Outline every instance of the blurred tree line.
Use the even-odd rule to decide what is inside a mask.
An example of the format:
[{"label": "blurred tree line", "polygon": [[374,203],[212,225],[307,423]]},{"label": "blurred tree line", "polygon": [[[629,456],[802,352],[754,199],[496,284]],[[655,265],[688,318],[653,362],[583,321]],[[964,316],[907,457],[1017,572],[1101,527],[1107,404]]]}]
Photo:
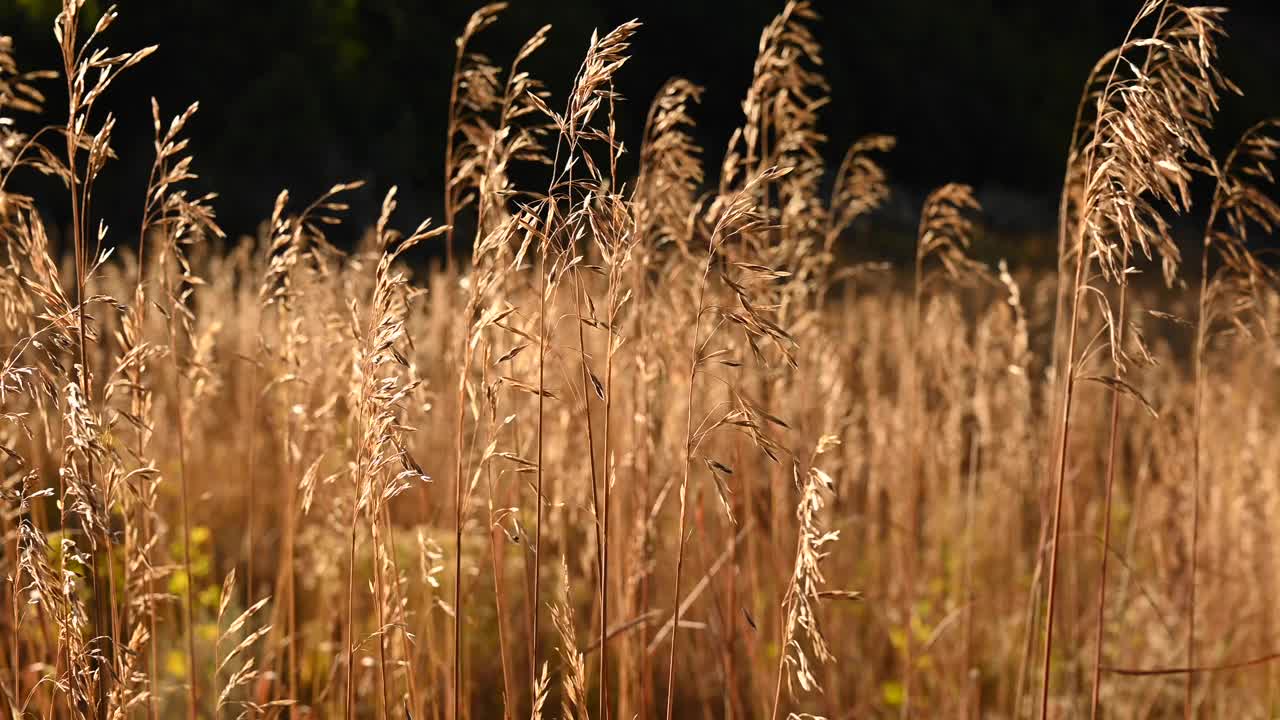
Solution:
[{"label": "blurred tree line", "polygon": [[[155,95],[166,116],[199,99],[202,109],[190,127],[197,169],[207,187],[219,191],[218,213],[230,234],[249,233],[268,214],[276,192],[287,186],[297,199],[309,198],[338,180],[362,178],[370,184],[357,201],[354,228],[371,222],[386,186],[400,184],[403,216],[439,215],[445,119],[456,37],[479,2],[399,0],[123,0],[106,42],[116,51],[158,43],[160,51],[116,85],[107,104],[119,117],[116,146],[122,157],[101,183],[97,203],[109,224],[121,229],[137,226],[151,153],[149,97]],[[867,132],[890,132],[901,142],[887,161],[893,180],[906,191],[899,210],[904,218],[914,214],[913,199],[946,180],[974,183],[987,205],[990,222],[1020,231],[1050,230],[1067,139],[1081,85],[1097,56],[1121,40],[1138,0],[1078,0],[1059,4],[1017,0],[904,0],[897,2],[817,1],[823,20],[817,28],[834,97],[824,112],[829,157],[836,163],[848,142]],[[667,77],[680,74],[708,88],[698,115],[709,168],[714,166],[737,123],[761,29],[782,6],[782,0],[644,0],[560,0],[550,3],[515,0],[497,25],[484,33],[476,47],[504,65],[525,38],[546,22],[553,26],[550,40],[529,67],[561,102],[594,28],[606,29],[637,15],[644,23],[619,88],[632,107],[619,116],[620,132],[629,143],[637,143],[649,99]],[[1280,1],[1234,2],[1223,52],[1226,71],[1249,94],[1225,102],[1215,145],[1225,149],[1252,121],[1280,112],[1279,52]],[[50,26],[61,0],[0,0],[0,33],[14,35],[19,63],[26,69],[57,68],[59,60]],[[61,117],[63,88],[48,86],[50,119]],[[89,0],[90,18],[105,8],[105,0]]]}]

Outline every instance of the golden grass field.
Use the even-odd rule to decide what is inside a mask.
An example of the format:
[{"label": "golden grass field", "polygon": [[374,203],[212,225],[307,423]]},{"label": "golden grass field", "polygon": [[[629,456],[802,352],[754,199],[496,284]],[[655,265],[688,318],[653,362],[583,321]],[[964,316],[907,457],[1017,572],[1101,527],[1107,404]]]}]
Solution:
[{"label": "golden grass field", "polygon": [[[1088,74],[1065,163],[1056,273],[978,262],[969,252],[983,213],[967,185],[943,185],[926,199],[909,267],[844,262],[856,228],[887,199],[892,137],[855,139],[838,168],[824,167],[818,117],[827,96],[809,4],[792,0],[763,32],[741,123],[720,167],[705,167],[693,134],[701,87],[672,79],[646,109],[614,91],[637,22],[591,37],[578,76],[538,81],[520,68],[546,39],[476,54],[502,5],[479,9],[460,37],[449,108],[443,219],[420,223],[396,214],[393,188],[379,217],[351,217],[346,183],[315,199],[282,194],[256,236],[230,238],[217,226],[214,197],[193,194],[200,153],[182,138],[195,109],[155,108],[155,147],[115,147],[104,99],[150,51],[107,51],[113,9],[94,28],[79,21],[83,0],[67,0],[55,25],[65,67],[26,74],[7,40],[0,45],[0,234],[3,238],[0,415],[3,479],[0,695],[11,718],[1097,718],[1270,718],[1280,712],[1274,521],[1280,511],[1280,350],[1268,331],[1280,318],[1274,271],[1263,258],[1280,215],[1272,182],[1280,125],[1262,121],[1224,153],[1203,139],[1234,86],[1215,69],[1223,10],[1146,0],[1127,35]],[[155,154],[140,228],[99,228],[92,190],[117,154]],[[9,189],[11,177],[42,174],[63,182],[72,218],[56,243],[35,201]],[[1171,219],[1194,206],[1208,222],[1187,257],[1171,237]],[[647,113],[643,137],[623,143],[613,130],[619,113]],[[337,223],[370,228],[353,249],[328,239]],[[446,263],[422,263],[413,246],[444,247]],[[530,167],[546,184],[517,186]],[[639,171],[618,174],[624,152]]]}]

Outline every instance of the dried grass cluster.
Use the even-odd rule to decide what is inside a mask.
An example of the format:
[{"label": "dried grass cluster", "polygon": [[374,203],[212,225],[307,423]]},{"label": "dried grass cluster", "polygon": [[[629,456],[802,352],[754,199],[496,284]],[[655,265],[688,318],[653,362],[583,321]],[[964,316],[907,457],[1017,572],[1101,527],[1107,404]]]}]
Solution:
[{"label": "dried grass cluster", "polygon": [[[0,695],[13,718],[358,717],[399,718],[562,717],[1098,717],[1265,717],[1277,707],[1274,529],[1279,497],[1280,354],[1268,330],[1280,317],[1275,270],[1263,254],[1280,222],[1274,184],[1280,125],[1262,121],[1219,163],[1205,136],[1232,85],[1215,68],[1224,10],[1147,0],[1125,39],[1093,68],[1080,103],[1063,181],[1057,277],[989,267],[969,254],[983,227],[973,188],[947,183],[925,199],[907,284],[882,265],[843,265],[841,244],[889,195],[883,134],[853,139],[829,185],[819,118],[829,96],[810,4],[792,0],[763,32],[739,127],[714,178],[692,131],[703,89],[683,78],[668,81],[647,110],[634,177],[619,172],[629,148],[617,130],[635,21],[595,36],[563,99],[523,68],[550,37],[542,27],[502,66],[478,49],[505,4],[478,9],[458,41],[445,142],[445,222],[394,230],[395,188],[360,245],[345,251],[326,239],[359,183],[341,183],[301,208],[283,191],[258,236],[229,240],[216,222],[216,196],[192,194],[196,163],[184,134],[196,104],[166,123],[153,103],[155,158],[136,241],[94,221],[93,188],[118,153],[102,98],[121,75],[155,48],[113,55],[103,44],[114,8],[81,38],[84,0],[65,0],[54,31],[65,63],[59,74],[20,72],[10,40],[0,37],[0,344],[0,530],[4,575]],[[16,173],[61,181],[72,203],[65,255],[54,247],[34,199],[7,190]],[[1191,208],[1196,176],[1214,181],[1196,284],[1188,282],[1170,218]],[[27,132],[57,78],[66,80],[67,122]],[[447,264],[425,271],[409,260],[415,245],[445,244]],[[520,164],[545,171],[544,188],[516,184]],[[1168,287],[1145,286],[1133,278],[1158,262]]]}]

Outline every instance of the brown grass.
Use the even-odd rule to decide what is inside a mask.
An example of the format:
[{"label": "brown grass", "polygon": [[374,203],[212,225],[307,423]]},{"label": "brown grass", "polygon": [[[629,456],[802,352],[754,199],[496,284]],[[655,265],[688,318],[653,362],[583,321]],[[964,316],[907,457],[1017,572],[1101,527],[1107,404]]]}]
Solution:
[{"label": "brown grass", "polygon": [[[99,231],[91,199],[118,152],[103,98],[120,73],[149,55],[105,50],[112,10],[89,36],[79,36],[81,3],[67,0],[57,25],[61,73],[22,73],[9,41],[0,38],[0,301],[3,596],[0,695],[13,718],[533,718],[774,717],[1271,717],[1278,707],[1275,518],[1280,509],[1280,352],[1268,330],[1280,317],[1275,271],[1264,257],[1280,220],[1273,179],[1280,126],[1259,122],[1220,163],[1204,137],[1232,85],[1214,69],[1223,11],[1148,0],[1122,43],[1094,66],[1079,105],[1063,182],[1057,276],[979,263],[969,252],[983,232],[980,205],[968,185],[944,184],[922,206],[912,268],[843,263],[844,247],[887,197],[892,137],[853,138],[828,187],[819,117],[828,95],[810,4],[790,1],[764,31],[743,111],[718,173],[707,173],[692,130],[703,88],[673,78],[649,105],[632,175],[616,118],[635,109],[622,95],[636,21],[593,36],[562,104],[522,67],[549,38],[543,27],[502,67],[479,49],[505,4],[479,9],[459,40],[445,147],[445,223],[396,232],[394,187],[377,218],[348,218],[352,182],[301,206],[283,191],[258,235],[230,241],[216,224],[214,195],[194,196],[197,163],[183,134],[197,106],[166,122],[155,105],[154,162],[139,229]],[[1198,274],[1185,271],[1170,227],[1191,206],[1195,176],[1214,181]],[[34,200],[10,190],[14,176],[60,179],[73,215],[60,253]],[[65,78],[69,118],[40,127],[54,85]],[[374,222],[349,251],[328,241],[334,224]],[[416,245],[444,244],[443,268],[412,262]],[[529,168],[546,172],[546,186],[518,187]],[[1135,279],[1158,262],[1165,286]]]}]

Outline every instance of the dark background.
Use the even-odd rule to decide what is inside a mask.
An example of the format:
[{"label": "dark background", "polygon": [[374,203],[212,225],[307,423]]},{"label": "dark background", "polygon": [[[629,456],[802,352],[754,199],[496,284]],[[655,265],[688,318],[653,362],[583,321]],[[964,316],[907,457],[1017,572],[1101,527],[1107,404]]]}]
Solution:
[{"label": "dark background", "polygon": [[[159,52],[118,81],[104,105],[121,118],[115,146],[121,157],[100,182],[94,208],[122,232],[137,225],[151,153],[149,97],[155,95],[166,118],[198,99],[202,108],[189,130],[202,184],[222,195],[216,207],[229,234],[253,233],[282,187],[307,200],[337,181],[360,178],[370,183],[356,200],[351,233],[373,222],[378,200],[390,184],[400,185],[401,226],[440,212],[443,141],[455,39],[479,2],[414,2],[410,0],[124,0],[106,42],[117,52],[158,42]],[[1081,84],[1098,56],[1121,40],[1139,0],[1020,0],[927,0],[828,2],[814,3],[824,19],[816,26],[834,96],[822,118],[833,165],[849,142],[868,132],[895,133],[901,144],[885,161],[899,194],[880,221],[908,226],[925,191],[945,181],[975,184],[987,210],[987,228],[1031,239],[1051,232],[1065,149]],[[644,22],[618,84],[632,106],[618,118],[623,139],[635,146],[650,98],[666,78],[680,74],[708,88],[697,114],[708,167],[715,169],[731,131],[741,122],[740,101],[748,85],[761,28],[782,8],[782,0],[652,0],[624,2],[517,0],[474,46],[505,66],[524,39],[545,22],[553,25],[550,40],[527,67],[546,83],[558,108],[595,28],[606,30],[635,16]],[[1211,140],[1224,153],[1244,126],[1280,111],[1280,1],[1231,2],[1222,66],[1247,96],[1227,98]],[[59,67],[51,25],[60,0],[0,0],[0,31],[14,36],[19,64],[26,69]],[[65,102],[60,81],[48,85],[48,118],[60,122]],[[1027,239],[1011,254],[1044,258],[1052,242]],[[52,216],[63,212],[55,203],[44,206]],[[105,6],[93,1],[89,16]]]}]

